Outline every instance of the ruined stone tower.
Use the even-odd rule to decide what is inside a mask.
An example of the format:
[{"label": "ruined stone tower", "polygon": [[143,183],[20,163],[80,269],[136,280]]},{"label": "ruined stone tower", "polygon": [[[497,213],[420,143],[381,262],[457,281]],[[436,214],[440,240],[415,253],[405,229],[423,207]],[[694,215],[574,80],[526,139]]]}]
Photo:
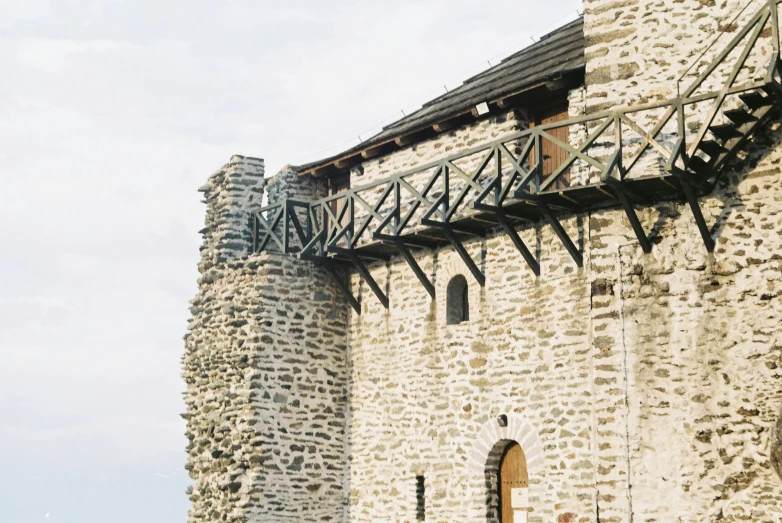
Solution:
[{"label": "ruined stone tower", "polygon": [[344,501],[346,397],[346,345],[347,311],[322,270],[310,263],[273,253],[248,257],[252,244],[249,225],[252,209],[259,209],[265,188],[270,204],[282,198],[314,199],[321,196],[322,185],[287,168],[266,184],[262,161],[235,156],[230,163],[212,175],[203,189],[208,207],[198,294],[190,306],[193,315],[183,360],[187,385],[189,455],[188,468],[196,481],[192,490],[191,520],[202,521],[292,521],[301,513],[314,520],[341,521]]},{"label": "ruined stone tower", "polygon": [[262,161],[237,157],[209,179],[200,279],[183,361],[187,385],[188,469],[193,479],[191,521],[432,521],[585,523],[743,521],[782,522],[779,413],[782,406],[782,201],[778,1],[586,0],[583,15],[349,151],[264,179]]}]

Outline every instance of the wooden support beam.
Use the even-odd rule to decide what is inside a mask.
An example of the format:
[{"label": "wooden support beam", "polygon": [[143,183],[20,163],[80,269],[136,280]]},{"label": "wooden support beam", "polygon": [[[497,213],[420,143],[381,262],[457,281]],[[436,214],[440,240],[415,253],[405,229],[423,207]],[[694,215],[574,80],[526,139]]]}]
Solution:
[{"label": "wooden support beam", "polygon": [[546,85],[546,82],[540,82],[522,90],[504,97],[496,101],[497,106],[504,109],[508,109],[522,105],[527,105],[523,103],[528,99],[531,92]]},{"label": "wooden support beam", "polygon": [[342,158],[335,161],[334,164],[337,169],[347,169],[356,165],[361,162],[361,158],[360,154],[356,154],[349,157]]},{"label": "wooden support beam", "polygon": [[416,141],[416,134],[414,133],[395,138],[394,142],[398,147],[403,147],[412,143]]},{"label": "wooden support beam", "polygon": [[420,249],[433,249],[438,247],[443,242],[442,238],[434,238],[430,236],[421,235],[417,233],[413,236],[401,237],[375,232],[373,236],[376,239],[388,245],[396,246],[397,239],[403,242],[404,246]]},{"label": "wooden support beam", "polygon": [[455,236],[449,224],[443,224],[443,230],[446,237],[450,243],[462,259],[481,287],[485,286],[485,276],[479,268],[461,243]]},{"label": "wooden support beam", "polygon": [[549,91],[554,92],[564,90],[570,86],[570,82],[568,78],[558,77],[560,78],[552,79],[546,82],[546,87]]},{"label": "wooden support beam", "polygon": [[537,206],[543,216],[552,228],[569,253],[576,263],[578,267],[583,267],[583,257],[558,220],[546,203],[546,202],[541,199],[537,199]]},{"label": "wooden support beam", "polygon": [[[570,203],[576,201],[570,198],[562,198],[566,201],[549,201],[547,206],[559,209],[576,214],[583,212],[583,208],[576,203]],[[514,193],[515,199],[526,201],[537,203],[537,202],[541,201],[541,196],[536,194],[532,194],[525,192],[525,188],[521,188]],[[559,192],[557,196],[562,196]]]},{"label": "wooden support beam", "polygon": [[365,264],[363,262],[352,249],[329,247],[329,250],[341,255],[346,256],[351,262],[361,276],[386,309],[389,307],[389,300],[369,271]]},{"label": "wooden support beam", "polygon": [[462,223],[449,223],[451,230],[461,233],[469,235],[480,235],[484,229],[479,226],[475,227],[470,227],[469,225]]},{"label": "wooden support beam", "polygon": [[611,177],[607,177],[606,181],[612,188],[616,194],[625,213],[641,246],[644,253],[650,253],[652,249],[652,245],[647,236],[643,228],[632,204],[629,200],[628,196],[624,189],[621,182]]},{"label": "wooden support beam", "polygon": [[345,298],[357,314],[361,315],[361,307],[360,302],[356,299],[351,291],[348,278],[343,279],[343,277],[336,268],[328,264],[323,264],[324,267],[331,276],[334,282],[343,294]]},{"label": "wooden support beam", "polygon": [[[334,164],[328,164],[314,169],[308,172],[313,176],[318,177],[326,176],[336,171]],[[303,171],[298,174],[302,175],[307,173],[307,171]]]},{"label": "wooden support beam", "polygon": [[504,231],[510,238],[535,275],[540,276],[540,266],[534,256],[526,246],[513,227],[509,223],[504,213],[500,210],[496,215]]},{"label": "wooden support beam", "polygon": [[684,194],[695,219],[698,228],[708,252],[713,252],[715,247],[715,243],[710,230],[706,223],[699,204],[697,195],[692,185],[681,178],[685,175],[675,170],[676,177],[679,177]]},{"label": "wooden support beam", "polygon": [[[612,188],[630,222],[643,251],[647,254],[651,252],[652,246],[640,222],[633,206],[628,197],[628,192],[623,181],[625,173],[622,166],[621,129],[619,126],[616,131],[618,147],[611,158],[601,176],[601,180]],[[615,171],[619,176],[614,176]]]},{"label": "wooden support beam", "polygon": [[430,137],[435,134],[433,130],[429,125],[427,127],[410,132],[404,135],[398,137],[394,139],[394,142],[397,146],[402,147],[409,145],[413,143],[421,141]]},{"label": "wooden support beam", "polygon": [[435,287],[423,271],[413,256],[404,243],[400,238],[396,238],[395,245],[397,249],[411,268],[418,279],[432,298],[435,299]]},{"label": "wooden support beam", "polygon": [[441,122],[433,124],[432,128],[435,132],[439,133],[444,132],[459,126],[459,118],[453,118],[448,120]]},{"label": "wooden support beam", "polygon": [[393,142],[389,142],[381,144],[366,149],[361,152],[361,157],[366,160],[379,156],[385,152],[390,149],[389,145],[393,145]]}]

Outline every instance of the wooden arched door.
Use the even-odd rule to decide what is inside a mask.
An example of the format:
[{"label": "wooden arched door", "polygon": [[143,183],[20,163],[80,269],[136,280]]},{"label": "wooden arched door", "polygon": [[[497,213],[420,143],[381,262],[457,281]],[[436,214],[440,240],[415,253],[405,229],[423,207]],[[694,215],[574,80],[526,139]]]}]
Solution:
[{"label": "wooden arched door", "polygon": [[[526,521],[526,495],[529,485],[526,458],[520,445],[516,442],[512,442],[506,448],[500,462],[498,480],[500,519],[500,523],[512,523],[520,521]],[[515,518],[514,514],[517,509],[525,513],[519,518]]]}]

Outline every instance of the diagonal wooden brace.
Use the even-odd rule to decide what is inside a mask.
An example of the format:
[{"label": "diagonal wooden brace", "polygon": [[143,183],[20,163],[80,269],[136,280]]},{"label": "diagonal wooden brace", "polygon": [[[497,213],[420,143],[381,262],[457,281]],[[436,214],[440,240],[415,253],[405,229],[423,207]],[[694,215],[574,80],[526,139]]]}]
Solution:
[{"label": "diagonal wooden brace", "polygon": [[389,300],[369,271],[366,266],[355,253],[352,249],[333,247],[330,246],[328,250],[348,257],[361,276],[367,283],[370,288],[386,309],[389,307]]},{"label": "diagonal wooden brace", "polygon": [[513,227],[512,228],[501,208],[495,215],[504,231],[510,238],[513,243],[533,272],[536,276],[540,276],[540,266],[534,256],[529,250]]},{"label": "diagonal wooden brace", "polygon": [[539,198],[534,198],[538,208],[543,216],[552,228],[574,260],[578,267],[583,267],[583,256],[579,251],[545,201],[538,197]]},{"label": "diagonal wooden brace", "polygon": [[644,253],[650,253],[652,249],[652,245],[645,232],[634,208],[623,188],[621,182],[615,181],[608,181],[609,185],[613,188],[618,198],[640,244]]},{"label": "diagonal wooden brace", "polygon": [[638,217],[625,189],[624,184],[618,180],[609,176],[606,178],[606,182],[614,191],[628,219],[638,241],[641,245],[641,249],[648,255],[652,250],[652,245]]},{"label": "diagonal wooden brace", "polygon": [[679,179],[686,199],[692,212],[698,228],[708,252],[713,252],[715,247],[715,243],[701,210],[695,190],[686,180],[682,179],[685,175],[677,170],[673,172]]},{"label": "diagonal wooden brace", "polygon": [[334,282],[341,291],[345,297],[345,298],[357,314],[361,315],[361,306],[359,301],[354,297],[350,288],[349,281],[344,281],[336,267],[324,262],[323,266],[331,276]]},{"label": "diagonal wooden brace", "polygon": [[433,300],[435,297],[435,287],[421,268],[401,238],[395,238],[394,243],[397,249],[411,268],[418,279],[424,287]]},{"label": "diagonal wooden brace", "polygon": [[442,225],[445,236],[467,266],[482,288],[485,284],[485,277],[481,270],[475,263],[460,241],[456,238],[450,225],[446,223]]}]

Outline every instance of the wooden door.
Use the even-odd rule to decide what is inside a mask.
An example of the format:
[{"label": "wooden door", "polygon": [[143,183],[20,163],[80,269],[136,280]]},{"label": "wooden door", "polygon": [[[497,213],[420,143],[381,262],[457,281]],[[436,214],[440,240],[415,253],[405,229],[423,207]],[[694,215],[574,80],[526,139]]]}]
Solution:
[{"label": "wooden door", "polygon": [[498,483],[499,489],[500,523],[514,523],[514,508],[512,504],[512,489],[525,489],[529,487],[526,459],[523,451],[518,443],[513,442],[506,449],[500,462]]},{"label": "wooden door", "polygon": [[[565,149],[544,138],[542,140],[542,175],[544,180],[553,173],[568,159],[569,155]],[[536,115],[534,121],[533,126],[540,126],[569,119],[567,103],[539,110]],[[547,130],[546,133],[559,140],[565,143],[569,143],[569,128],[566,126]],[[549,189],[559,190],[569,187],[569,168],[559,178]]]},{"label": "wooden door", "polygon": [[[345,190],[350,189],[350,173],[341,173],[331,177],[329,180],[329,195],[335,195],[345,191]],[[333,200],[329,202],[332,211],[339,219],[339,209],[344,203],[344,199],[342,200]],[[346,215],[340,222],[341,225],[345,225],[350,218]]]}]

